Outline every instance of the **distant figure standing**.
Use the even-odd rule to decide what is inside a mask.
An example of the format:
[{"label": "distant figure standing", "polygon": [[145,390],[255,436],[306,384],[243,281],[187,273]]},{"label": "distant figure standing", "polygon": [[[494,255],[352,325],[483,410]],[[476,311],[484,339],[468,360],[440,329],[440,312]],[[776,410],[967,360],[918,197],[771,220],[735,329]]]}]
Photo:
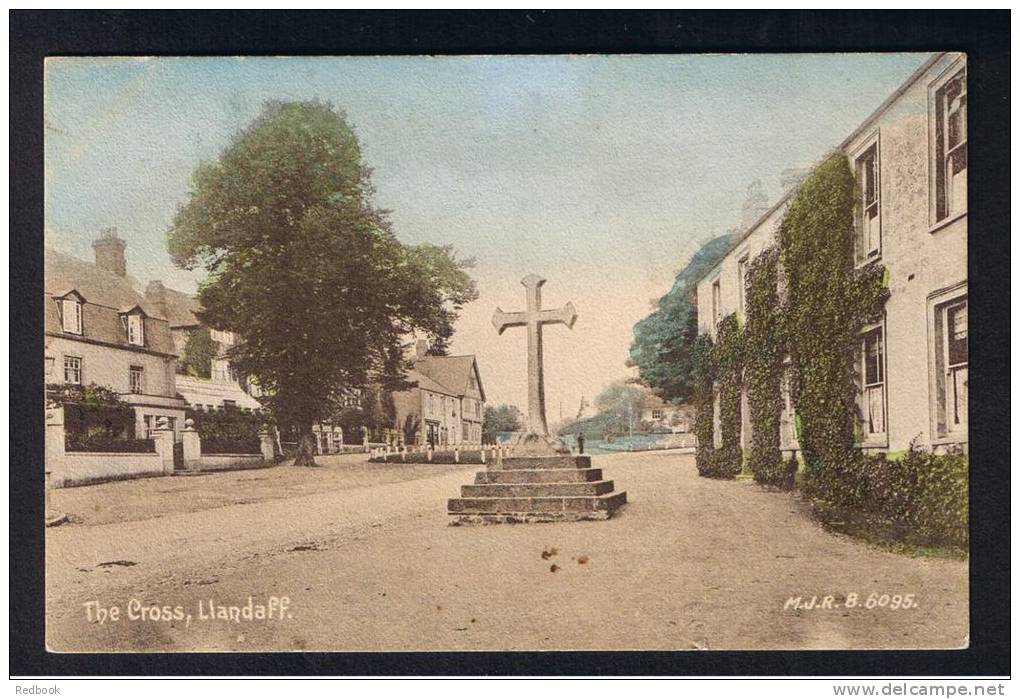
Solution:
[{"label": "distant figure standing", "polygon": [[583,432],[578,432],[576,437],[579,453],[580,454],[584,454],[584,450],[585,438]]}]

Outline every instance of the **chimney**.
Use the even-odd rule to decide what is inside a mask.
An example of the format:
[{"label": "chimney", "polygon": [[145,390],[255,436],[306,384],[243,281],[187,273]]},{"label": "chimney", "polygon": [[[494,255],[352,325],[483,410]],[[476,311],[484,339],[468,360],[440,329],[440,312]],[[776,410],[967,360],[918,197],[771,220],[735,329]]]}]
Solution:
[{"label": "chimney", "polygon": [[756,179],[749,185],[745,199],[742,206],[740,228],[742,231],[747,229],[756,222],[758,218],[764,214],[768,209],[768,201],[766,197],[760,180]]},{"label": "chimney", "polygon": [[418,360],[425,358],[427,354],[429,348],[429,344],[427,340],[419,339],[416,343],[415,359]]},{"label": "chimney", "polygon": [[101,236],[92,243],[95,253],[95,263],[98,268],[115,274],[122,277],[126,277],[126,260],[124,252],[126,247],[126,241],[118,237],[116,228],[106,228],[101,231]]},{"label": "chimney", "polygon": [[166,289],[161,280],[151,280],[146,287],[144,295],[146,299],[157,308],[166,316],[167,312],[166,301]]}]

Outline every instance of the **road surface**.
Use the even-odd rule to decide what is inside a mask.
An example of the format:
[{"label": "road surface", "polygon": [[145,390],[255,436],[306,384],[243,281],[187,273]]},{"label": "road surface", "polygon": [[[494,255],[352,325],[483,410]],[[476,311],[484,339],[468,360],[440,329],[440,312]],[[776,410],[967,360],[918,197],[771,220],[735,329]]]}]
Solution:
[{"label": "road surface", "polygon": [[698,478],[691,455],[647,453],[594,456],[594,464],[628,494],[629,502],[611,521],[599,522],[449,527],[444,502],[472,479],[476,466],[381,466],[334,459],[321,469],[277,468],[185,478],[159,478],[54,491],[54,503],[81,521],[47,530],[47,639],[54,651],[385,650],[945,648],[967,645],[967,562],[952,559],[914,558],[888,552],[821,529],[795,495],[766,491],[751,483]]}]

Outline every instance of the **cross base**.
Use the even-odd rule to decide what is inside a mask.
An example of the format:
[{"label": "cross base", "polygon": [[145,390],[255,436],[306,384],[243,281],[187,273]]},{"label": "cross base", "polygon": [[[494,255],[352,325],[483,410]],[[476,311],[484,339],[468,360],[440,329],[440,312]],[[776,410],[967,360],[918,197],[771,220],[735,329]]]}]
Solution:
[{"label": "cross base", "polygon": [[571,453],[569,447],[559,438],[548,435],[543,435],[533,432],[523,432],[514,434],[509,443],[513,448],[513,456],[522,458],[537,457],[558,456]]}]

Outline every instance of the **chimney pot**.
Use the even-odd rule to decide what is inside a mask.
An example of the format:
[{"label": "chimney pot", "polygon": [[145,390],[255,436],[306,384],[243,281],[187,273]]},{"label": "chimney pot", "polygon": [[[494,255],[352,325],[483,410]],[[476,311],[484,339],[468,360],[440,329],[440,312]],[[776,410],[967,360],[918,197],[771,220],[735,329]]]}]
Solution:
[{"label": "chimney pot", "polygon": [[124,252],[126,247],[126,241],[118,237],[116,228],[106,228],[101,231],[101,236],[92,243],[95,253],[95,263],[98,268],[122,277],[126,276],[126,260]]},{"label": "chimney pot", "polygon": [[416,343],[416,358],[419,359],[426,357],[429,347],[427,340],[418,339]]}]

